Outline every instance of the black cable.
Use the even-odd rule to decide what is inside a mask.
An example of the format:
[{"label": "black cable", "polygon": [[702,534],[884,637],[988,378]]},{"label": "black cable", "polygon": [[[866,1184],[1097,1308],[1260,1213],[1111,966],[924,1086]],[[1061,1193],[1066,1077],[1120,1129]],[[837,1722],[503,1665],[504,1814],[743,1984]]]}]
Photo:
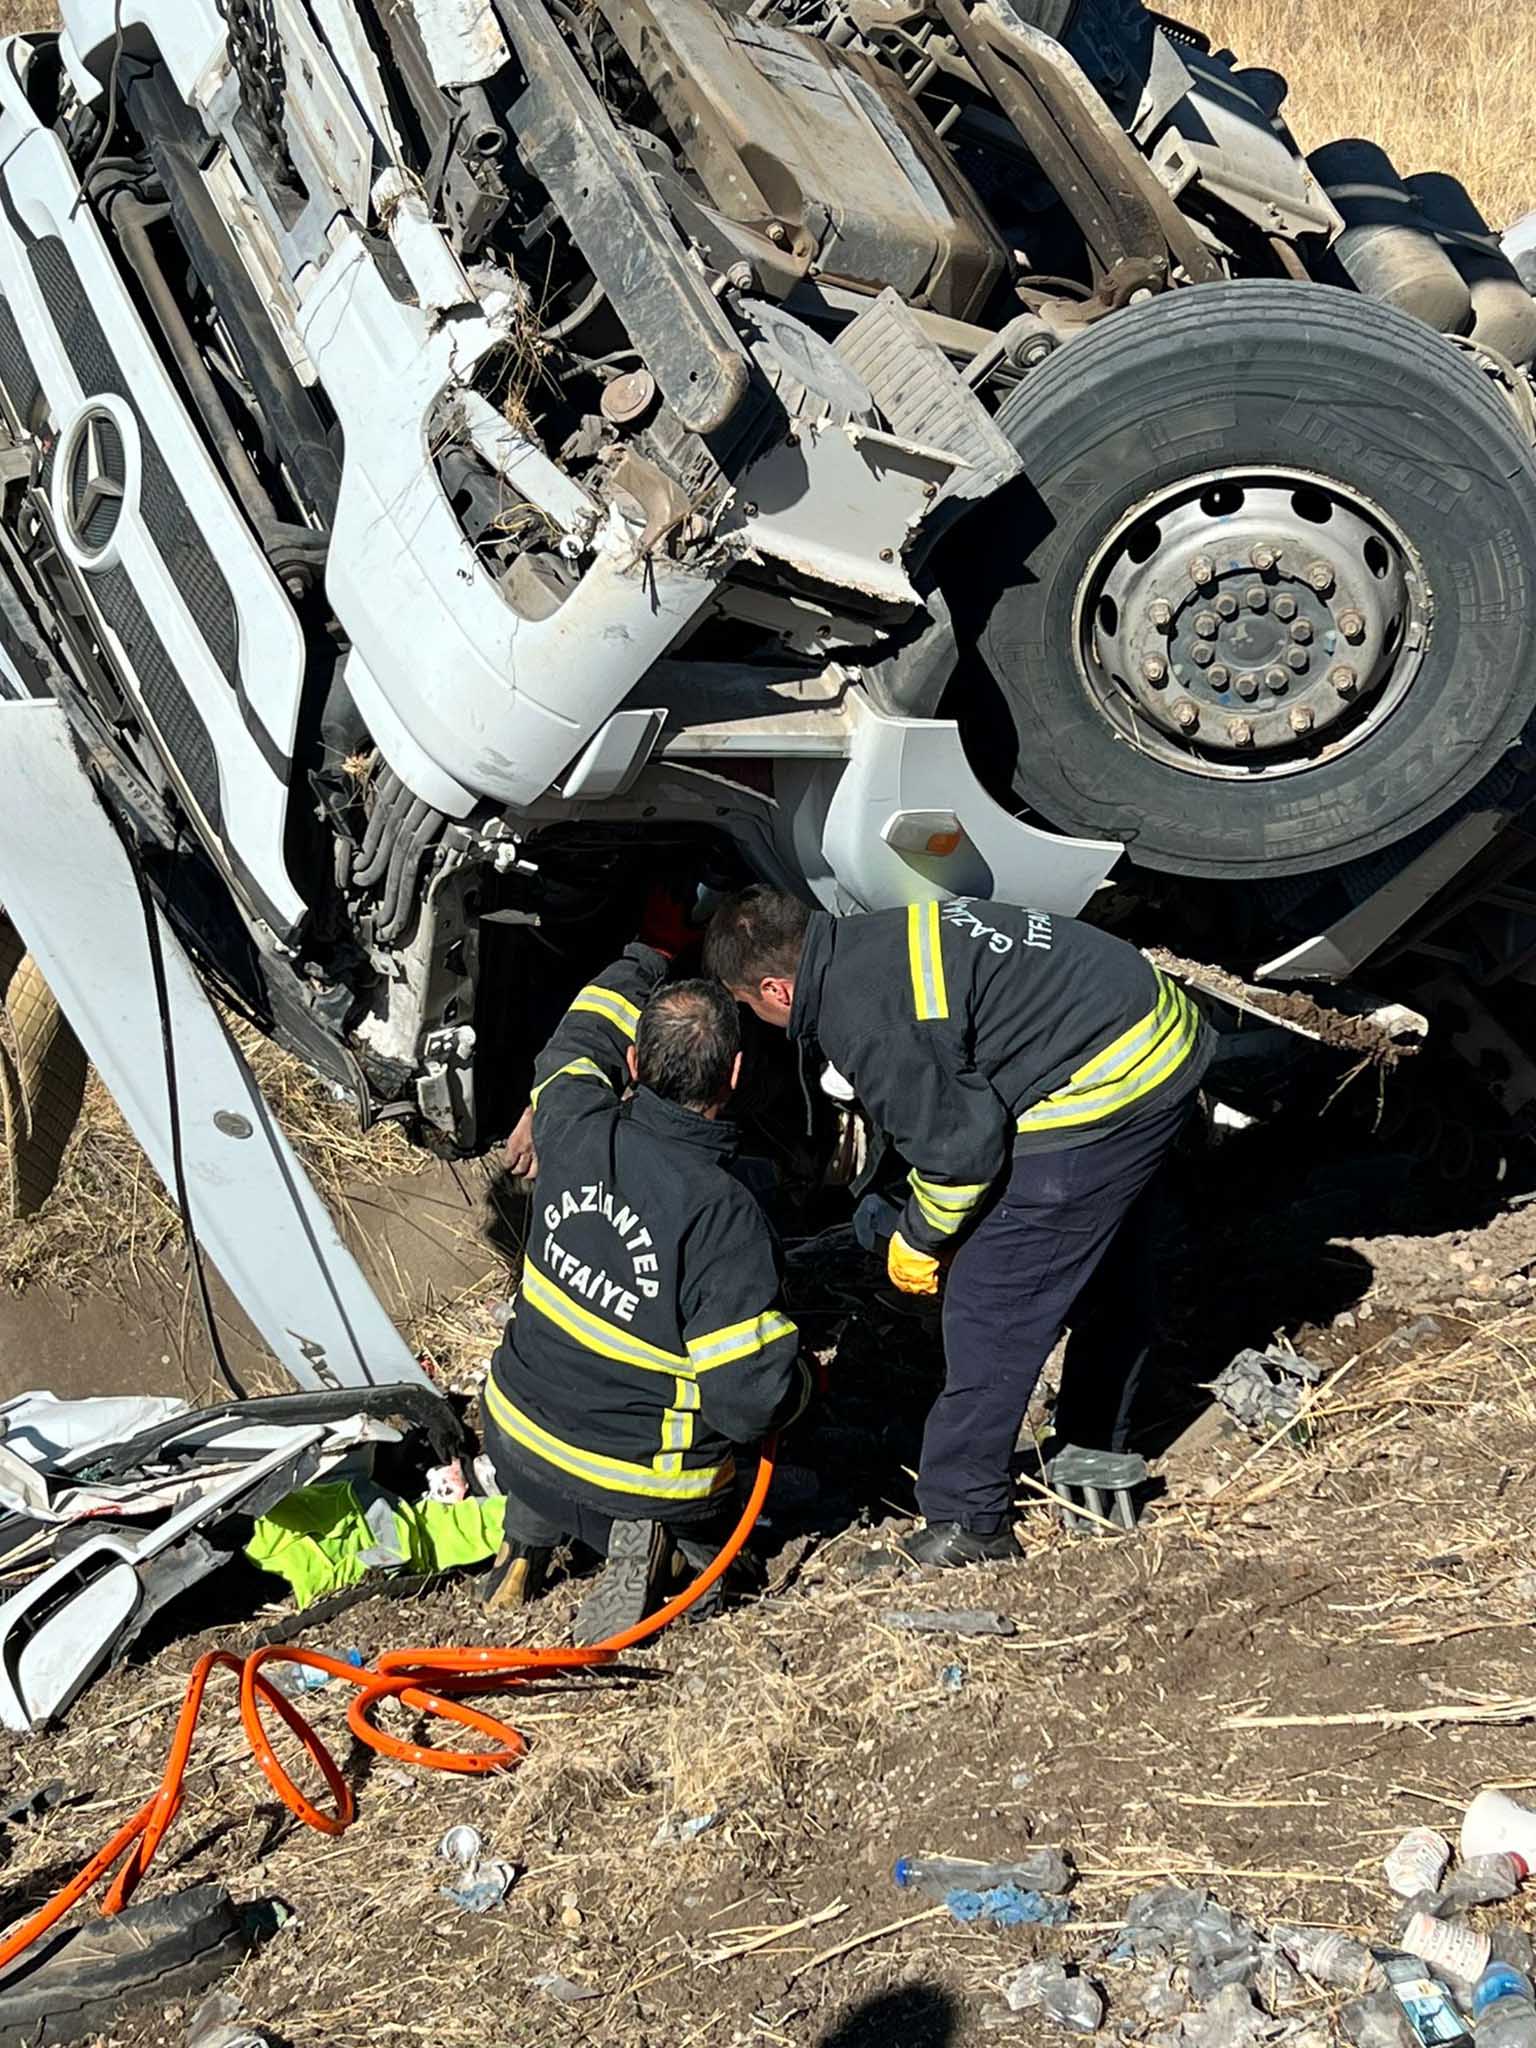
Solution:
[{"label": "black cable", "polygon": [[217,1330],[200,1243],[193,1220],[185,1169],[175,1048],[167,976],[156,908],[136,843],[118,819],[100,784],[97,790],[123,844],[141,904],[159,1017],[165,1074],[174,1187],[205,1333],[216,1369],[236,1399],[245,1400],[248,1393],[231,1366]]}]

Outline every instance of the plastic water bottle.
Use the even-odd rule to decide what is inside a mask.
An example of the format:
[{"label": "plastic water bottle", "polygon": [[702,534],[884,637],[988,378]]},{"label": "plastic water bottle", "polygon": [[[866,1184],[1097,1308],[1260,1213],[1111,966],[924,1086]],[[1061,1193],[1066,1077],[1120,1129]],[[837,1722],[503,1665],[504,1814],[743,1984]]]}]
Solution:
[{"label": "plastic water bottle", "polygon": [[1536,2048],[1536,2000],[1530,1979],[1506,1963],[1497,1962],[1490,1964],[1477,1981],[1471,2002],[1476,2048]]},{"label": "plastic water bottle", "polygon": [[1059,1849],[1048,1847],[1030,1852],[1021,1862],[991,1864],[955,1858],[899,1858],[892,1869],[896,1886],[943,1898],[956,1889],[983,1893],[1007,1886],[1057,1896],[1069,1890],[1073,1876],[1072,1866]]},{"label": "plastic water bottle", "polygon": [[[292,1699],[322,1689],[330,1683],[332,1674],[315,1666],[295,1663],[279,1667],[283,1675],[272,1680],[279,1690]],[[355,1668],[361,1668],[365,1660],[360,1650],[352,1649],[339,1653],[340,1659]]]}]

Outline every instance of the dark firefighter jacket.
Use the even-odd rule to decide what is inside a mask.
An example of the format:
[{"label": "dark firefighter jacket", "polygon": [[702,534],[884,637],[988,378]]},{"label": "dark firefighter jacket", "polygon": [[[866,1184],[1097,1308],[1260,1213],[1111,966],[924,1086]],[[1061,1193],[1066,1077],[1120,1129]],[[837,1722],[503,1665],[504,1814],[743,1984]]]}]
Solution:
[{"label": "dark firefighter jacket", "polygon": [[967,1225],[1016,1152],[1082,1146],[1147,1110],[1193,1092],[1214,1048],[1212,1036],[1184,992],[1126,942],[1078,920],[987,901],[961,899],[837,919],[818,912],[812,917],[799,966],[789,1030],[795,1039],[814,1040],[913,1169],[901,1234],[914,1249],[935,1255]]},{"label": "dark firefighter jacket", "polygon": [[708,1515],[734,1476],[732,1451],[799,1413],[810,1387],[794,1324],[778,1309],[779,1283],[771,1229],[754,1198],[730,1173],[735,1128],[675,1106],[643,1087],[628,1102],[626,1058],[644,1001],[666,970],[663,956],[638,943],[578,996],[536,1063],[533,1134],[540,1166],[516,1311],[493,1360],[485,1402],[516,1460],[530,1461],[544,1482],[615,1518],[686,1520]]}]

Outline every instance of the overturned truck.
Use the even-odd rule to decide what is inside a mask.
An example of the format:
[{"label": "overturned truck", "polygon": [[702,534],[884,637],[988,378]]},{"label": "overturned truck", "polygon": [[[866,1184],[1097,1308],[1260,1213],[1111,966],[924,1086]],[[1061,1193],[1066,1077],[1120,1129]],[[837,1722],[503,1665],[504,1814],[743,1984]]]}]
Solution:
[{"label": "overturned truck", "polygon": [[[1375,977],[1416,1001],[1452,984],[1452,1028],[1510,1111],[1530,1108],[1520,1012],[1536,926],[1521,819],[1532,785],[1523,738],[1536,705],[1535,237],[1494,233],[1451,177],[1408,178],[1356,139],[1303,153],[1285,122],[1286,83],[1131,0],[85,0],[63,0],[64,30],[0,44],[0,689],[4,772],[39,700],[51,706],[154,914],[203,983],[379,1115],[450,1155],[480,1150],[515,1117],[540,1024],[629,920],[648,876],[773,877],[843,911],[951,892],[1113,914],[1242,972]],[[55,937],[57,875],[84,847],[22,826],[7,794],[0,891],[95,1056],[122,1035],[111,974]]]}]

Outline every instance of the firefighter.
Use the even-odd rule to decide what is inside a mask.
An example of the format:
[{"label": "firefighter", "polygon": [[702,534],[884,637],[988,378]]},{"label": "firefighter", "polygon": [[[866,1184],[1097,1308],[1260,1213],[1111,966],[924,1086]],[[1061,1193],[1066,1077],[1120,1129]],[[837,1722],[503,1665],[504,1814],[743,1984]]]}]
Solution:
[{"label": "firefighter", "polygon": [[1058,1438],[1097,1448],[1124,1449],[1135,1377],[1147,1348],[1146,1331],[1130,1328],[1114,1267],[1133,1253],[1120,1227],[1176,1141],[1214,1040],[1186,995],[1130,945],[1080,920],[972,898],[834,919],[781,892],[758,886],[722,903],[709,927],[704,964],[742,1003],[830,1061],[911,1168],[907,1201],[887,1254],[890,1281],[909,1295],[937,1295],[941,1263],[948,1263],[943,1312],[946,1381],[926,1423],[917,1490],[924,1523],[906,1545],[917,1561],[944,1567],[1013,1556],[1011,1461],[1029,1400],[1044,1364],[1090,1281],[1119,1314],[1078,1315],[1056,1412]]},{"label": "firefighter", "polygon": [[733,1522],[734,1452],[797,1415],[810,1388],[795,1326],[780,1309],[775,1240],[759,1204],[731,1173],[737,1135],[726,1115],[741,1067],[738,1008],[715,981],[665,982],[667,956],[638,942],[577,997],[536,1063],[530,1139],[539,1164],[516,1310],[494,1357],[483,1401],[487,1443],[507,1500],[505,1535],[487,1606],[518,1606],[538,1593],[554,1546],[575,1538],[607,1558],[604,1574],[576,1616],[575,1640],[596,1643],[642,1619],[674,1539],[689,1565],[711,1562]]}]

